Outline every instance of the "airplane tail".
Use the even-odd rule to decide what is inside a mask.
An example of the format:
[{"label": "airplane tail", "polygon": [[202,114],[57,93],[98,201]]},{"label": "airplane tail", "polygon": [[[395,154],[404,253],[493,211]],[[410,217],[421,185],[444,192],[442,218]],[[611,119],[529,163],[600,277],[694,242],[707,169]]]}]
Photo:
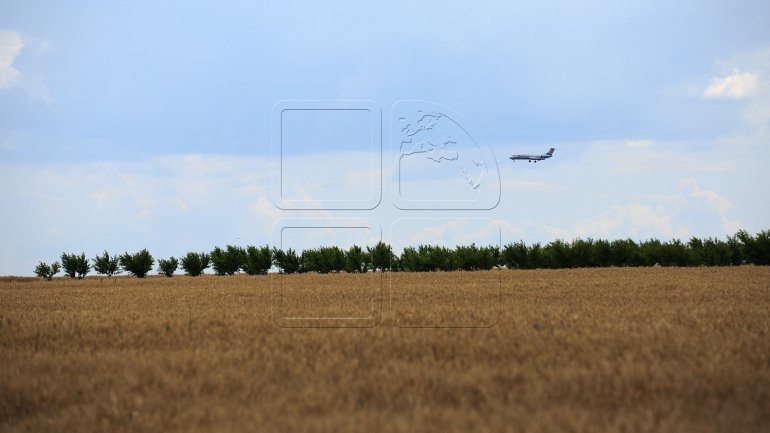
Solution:
[{"label": "airplane tail", "polygon": [[552,156],[555,150],[555,148],[550,148],[548,152],[547,151],[547,155]]}]

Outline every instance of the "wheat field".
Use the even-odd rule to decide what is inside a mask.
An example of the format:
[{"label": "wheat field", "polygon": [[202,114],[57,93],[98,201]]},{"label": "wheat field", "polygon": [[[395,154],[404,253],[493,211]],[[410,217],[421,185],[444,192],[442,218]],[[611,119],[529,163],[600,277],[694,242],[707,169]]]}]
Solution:
[{"label": "wheat field", "polygon": [[50,282],[11,277],[0,279],[0,431],[91,432],[220,432],[468,432],[472,431],[575,432],[737,432],[770,431],[770,268],[745,266],[726,268],[651,268],[375,274],[231,276],[57,279]]}]

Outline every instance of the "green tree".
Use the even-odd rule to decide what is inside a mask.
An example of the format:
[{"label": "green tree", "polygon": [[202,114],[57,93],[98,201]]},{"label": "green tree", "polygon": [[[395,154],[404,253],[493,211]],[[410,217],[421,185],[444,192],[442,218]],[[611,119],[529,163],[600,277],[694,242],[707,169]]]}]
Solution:
[{"label": "green tree", "polygon": [[701,265],[712,266],[727,266],[731,264],[730,250],[727,242],[717,239],[708,238],[702,242],[702,248],[699,259],[702,260],[697,264]]},{"label": "green tree", "polygon": [[115,274],[120,273],[119,264],[119,259],[116,255],[110,256],[106,249],[101,256],[96,256],[92,259],[94,271],[100,274],[106,275],[110,277]]},{"label": "green tree", "polygon": [[478,249],[478,257],[477,261],[478,269],[485,270],[489,270],[493,268],[499,264],[500,260],[500,250],[498,246],[485,246]]},{"label": "green tree", "polygon": [[569,267],[591,267],[595,266],[596,259],[594,253],[594,241],[591,237],[585,240],[578,238],[573,240],[570,246],[570,260],[568,264]]},{"label": "green tree", "polygon": [[746,262],[746,256],[745,247],[737,235],[728,236],[727,241],[728,248],[730,253],[730,260],[732,265],[740,265]]},{"label": "green tree", "polygon": [[504,246],[500,254],[500,264],[509,269],[525,269],[529,268],[528,255],[528,249],[526,245],[523,241],[521,241],[510,244]]},{"label": "green tree", "polygon": [[571,252],[570,245],[559,239],[558,239],[549,243],[544,247],[543,251],[546,261],[547,267],[552,268],[565,268],[571,266]]},{"label": "green tree", "polygon": [[243,248],[231,245],[227,245],[225,250],[217,247],[211,252],[210,257],[213,269],[217,275],[232,275],[236,273],[245,266],[247,254]]},{"label": "green tree", "polygon": [[457,246],[453,252],[455,265],[459,269],[467,271],[476,270],[480,268],[480,252],[474,243],[469,246]]},{"label": "green tree", "polygon": [[759,231],[755,238],[757,252],[756,255],[757,262],[753,262],[757,265],[770,265],[770,230]]},{"label": "green tree", "polygon": [[372,269],[375,270],[385,271],[390,269],[394,255],[391,246],[380,241],[372,248],[367,246],[367,252],[371,258]]},{"label": "green tree", "polygon": [[639,266],[639,247],[633,240],[629,239],[624,240],[615,240],[610,243],[610,248],[612,252],[612,265],[621,267],[622,266]]},{"label": "green tree", "polygon": [[272,265],[272,251],[268,245],[258,248],[249,245],[246,249],[246,255],[243,270],[250,275],[263,275],[267,274]]},{"label": "green tree", "polygon": [[[638,247],[639,265],[646,266],[662,265],[663,255],[663,247],[661,242],[656,239],[649,239],[640,243]],[[613,255],[613,265],[615,265],[615,258]]]},{"label": "green tree", "polygon": [[119,262],[123,269],[139,278],[144,278],[152,269],[154,263],[154,259],[146,249],[140,251],[133,254],[125,253],[119,257]]},{"label": "green tree", "polygon": [[34,273],[39,277],[44,278],[49,281],[51,280],[53,276],[59,272],[60,266],[58,262],[53,262],[50,266],[46,263],[41,261],[35,268]]},{"label": "green tree", "polygon": [[545,262],[543,250],[540,243],[534,243],[528,248],[527,257],[528,268],[531,269],[541,268],[545,267]]},{"label": "green tree", "polygon": [[335,246],[330,247],[323,247],[316,249],[303,250],[300,256],[300,267],[299,272],[316,272],[321,273],[338,272],[344,269],[345,265],[345,256],[343,251]]},{"label": "green tree", "polygon": [[[404,271],[403,265],[400,257],[391,252],[391,256],[390,271],[395,272],[400,272]],[[367,265],[367,269],[373,269],[370,260]],[[367,259],[371,260],[371,256],[367,255]]]},{"label": "green tree", "polygon": [[668,266],[677,266],[682,267],[691,265],[691,253],[687,246],[677,239],[670,241],[662,244],[662,256],[663,254],[661,265]]},{"label": "green tree", "polygon": [[593,262],[595,266],[602,267],[608,267],[612,265],[612,250],[609,241],[603,239],[599,239],[594,242],[593,247]]},{"label": "green tree", "polygon": [[90,266],[83,252],[81,255],[63,253],[61,257],[61,264],[65,274],[71,278],[75,278],[82,279],[90,270]]},{"label": "green tree", "polygon": [[417,268],[419,272],[435,271],[437,268],[437,263],[440,261],[439,254],[431,254],[432,247],[428,245],[418,245],[417,250]]},{"label": "green tree", "polygon": [[301,273],[312,272],[321,272],[321,259],[319,251],[316,249],[307,249],[302,251],[299,255],[299,266],[297,272]]},{"label": "green tree", "polygon": [[417,272],[421,270],[421,264],[420,266],[419,256],[415,248],[411,247],[405,247],[402,252],[399,259],[401,266],[402,270],[408,272]]},{"label": "green tree", "polygon": [[351,273],[365,273],[370,262],[369,255],[364,253],[363,249],[356,245],[352,245],[345,254],[345,271]]},{"label": "green tree", "polygon": [[294,250],[290,248],[286,252],[273,248],[273,263],[279,270],[282,273],[290,274],[298,272],[300,269],[300,258]]},{"label": "green tree", "polygon": [[159,264],[158,271],[159,273],[168,277],[172,277],[178,266],[178,260],[173,256],[168,259],[158,259],[158,266]]},{"label": "green tree", "polygon": [[322,268],[326,272],[341,272],[345,267],[345,253],[338,246],[331,246],[329,247],[321,247],[319,250]]},{"label": "green tree", "polygon": [[755,236],[751,236],[746,230],[741,230],[736,233],[735,237],[743,244],[743,252],[746,262],[758,265],[766,265],[770,264],[770,231],[761,231]]},{"label": "green tree", "polygon": [[201,252],[202,253],[188,252],[185,256],[181,258],[181,266],[187,276],[200,276],[209,266],[210,258],[208,254]]},{"label": "green tree", "polygon": [[[434,271],[440,270],[443,271],[450,271],[458,268],[452,250],[442,246],[426,246],[424,252],[427,256],[427,260],[429,270]],[[420,252],[421,248],[418,248],[418,252]]]}]

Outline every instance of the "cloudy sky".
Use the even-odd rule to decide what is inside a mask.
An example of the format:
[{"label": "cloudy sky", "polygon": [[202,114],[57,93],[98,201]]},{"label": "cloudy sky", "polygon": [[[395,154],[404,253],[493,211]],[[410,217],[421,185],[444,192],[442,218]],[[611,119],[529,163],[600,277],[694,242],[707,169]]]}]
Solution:
[{"label": "cloudy sky", "polygon": [[[723,237],[741,228],[754,232],[770,228],[770,25],[770,3],[753,1],[699,1],[626,2],[438,2],[271,2],[1,2],[0,16],[0,275],[30,275],[38,260],[55,261],[62,252],[134,251],[146,247],[158,258],[232,244],[352,243],[381,238],[391,243],[546,242],[559,238],[655,238]],[[417,126],[418,111],[443,115],[430,153],[418,141],[402,148],[404,125]],[[537,164],[507,160],[510,154],[543,152],[557,147],[554,158]]]}]

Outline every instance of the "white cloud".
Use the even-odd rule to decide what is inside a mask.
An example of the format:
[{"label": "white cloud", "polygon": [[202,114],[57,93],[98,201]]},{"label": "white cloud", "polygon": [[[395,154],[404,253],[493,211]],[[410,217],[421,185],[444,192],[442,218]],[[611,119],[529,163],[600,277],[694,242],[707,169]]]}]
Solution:
[{"label": "white cloud", "polygon": [[457,216],[449,217],[412,217],[404,216],[395,220],[391,228],[389,241],[393,247],[394,252],[399,253],[407,246],[416,247],[420,245],[438,245],[448,247],[474,244],[478,246],[497,245],[501,242],[501,231],[502,225],[499,220],[485,218]]},{"label": "white cloud", "polygon": [[0,274],[28,274],[38,260],[50,260],[65,251],[84,251],[88,256],[109,248],[110,252],[147,248],[160,258],[229,243],[262,244],[268,241],[273,220],[278,215],[270,210],[266,173],[267,157],[192,156],[158,157],[136,162],[46,163],[39,164],[0,163],[0,182],[14,187],[0,190],[0,201],[14,204],[13,209],[0,215],[0,239],[18,249],[13,260],[0,264]]},{"label": "white cloud", "polygon": [[723,196],[713,191],[701,190],[695,178],[689,178],[687,179],[682,179],[679,183],[680,188],[683,188],[689,191],[689,197],[698,199],[701,198],[716,206],[721,213],[733,206],[730,201]]},{"label": "white cloud", "polygon": [[710,82],[709,86],[703,91],[703,97],[713,99],[729,98],[736,99],[740,99],[751,95],[756,92],[759,74],[755,73],[745,72],[741,73],[736,67],[731,75],[723,77],[713,77]]},{"label": "white cloud", "polygon": [[14,63],[23,50],[25,54],[34,58],[44,53],[49,49],[50,45],[47,41],[37,41],[33,39],[23,38],[16,32],[11,30],[0,30],[0,89],[20,88],[33,100],[38,100],[47,104],[51,102],[51,98],[43,78],[32,65],[31,70],[22,71]]},{"label": "white cloud", "polygon": [[674,226],[672,217],[665,208],[637,203],[613,207],[608,211],[592,219],[580,222],[576,226],[575,233],[576,237],[598,237],[608,239],[612,239],[625,236],[630,236],[634,238],[656,237],[666,239],[674,237],[682,237],[688,234],[688,230],[680,226]]},{"label": "white cloud", "polygon": [[743,225],[728,215],[728,211],[732,208],[732,203],[724,196],[716,192],[702,189],[695,178],[684,178],[677,183],[678,193],[669,197],[665,196],[647,203],[639,202],[613,207],[597,216],[578,222],[572,234],[576,237],[596,237],[612,239],[630,236],[635,239],[653,238],[664,239],[677,238],[681,239],[694,235],[712,236],[720,233],[727,234],[735,233]]},{"label": "white cloud", "polygon": [[257,200],[253,202],[251,206],[251,210],[254,216],[260,218],[265,218],[270,221],[277,221],[282,215],[281,211],[269,200],[267,196],[260,196]]},{"label": "white cloud", "polygon": [[13,31],[7,30],[0,30],[0,89],[8,89],[18,84],[21,77],[21,72],[13,66],[14,61],[21,51],[24,46],[24,42],[19,34]]},{"label": "white cloud", "polygon": [[[377,160],[372,157],[372,152],[366,151],[339,151],[334,153],[334,160],[330,159],[329,152],[322,154],[311,154],[284,156],[281,165],[281,198],[290,201],[301,201],[304,207],[312,206],[312,198],[319,201],[350,200],[357,200],[364,201],[380,190],[380,177],[372,174],[378,169]],[[327,163],[319,163],[322,161],[330,161]]]}]

